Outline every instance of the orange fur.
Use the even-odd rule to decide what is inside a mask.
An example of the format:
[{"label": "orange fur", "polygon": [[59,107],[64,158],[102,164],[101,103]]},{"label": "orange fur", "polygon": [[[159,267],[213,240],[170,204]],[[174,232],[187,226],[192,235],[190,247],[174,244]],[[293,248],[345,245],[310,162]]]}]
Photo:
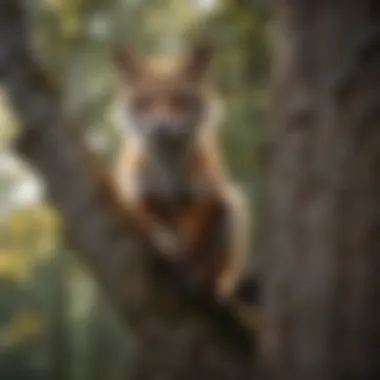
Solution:
[{"label": "orange fur", "polygon": [[[203,184],[202,193],[186,204],[177,204],[175,211],[175,228],[167,226],[159,212],[145,199],[138,186],[138,175],[148,170],[147,150],[134,135],[128,136],[126,143],[120,155],[116,170],[117,186],[123,199],[137,223],[142,226],[164,254],[175,255],[186,253],[192,256],[183,258],[191,261],[190,277],[202,278],[202,284],[211,284],[213,295],[223,298],[228,297],[235,291],[244,266],[248,237],[249,220],[244,196],[231,181],[225,171],[220,152],[216,134],[218,121],[213,119],[218,115],[214,100],[208,87],[201,90],[211,95],[206,97],[211,111],[211,116],[202,127],[194,143],[196,148],[186,169],[189,177]],[[119,65],[120,70],[124,71],[124,66],[129,68],[122,77],[124,102],[129,102],[129,93],[133,91],[133,86],[147,86],[151,82],[155,85],[161,81],[173,82],[181,80],[181,68],[186,67],[187,61],[148,59],[145,64],[131,69],[134,60],[128,55]],[[226,232],[216,237],[208,236],[218,221],[216,215],[221,204],[225,210],[225,218],[229,221]],[[200,74],[192,64],[192,75]],[[196,63],[200,65],[202,56],[198,56]],[[217,252],[212,253],[213,246]],[[129,84],[125,85],[126,77]],[[220,242],[213,240],[224,239]]]}]

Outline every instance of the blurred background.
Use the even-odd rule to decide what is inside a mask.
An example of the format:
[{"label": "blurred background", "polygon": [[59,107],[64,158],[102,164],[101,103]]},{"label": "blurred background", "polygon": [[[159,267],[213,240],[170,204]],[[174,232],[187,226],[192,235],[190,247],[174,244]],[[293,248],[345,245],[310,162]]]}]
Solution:
[{"label": "blurred background", "polygon": [[[268,59],[266,44],[268,17],[265,1],[235,0],[29,0],[28,5],[34,43],[42,61],[58,79],[65,90],[68,110],[78,119],[88,142],[104,159],[105,165],[111,165],[119,147],[120,136],[112,118],[112,103],[115,92],[115,84],[109,62],[109,47],[116,42],[125,42],[147,52],[170,49],[186,49],[194,38],[206,36],[216,46],[215,79],[227,104],[226,117],[222,130],[222,148],[231,173],[242,185],[250,196],[252,215],[256,207],[260,187],[259,148],[266,126]],[[66,248],[60,237],[58,220],[45,202],[43,185],[29,167],[12,152],[12,142],[17,133],[17,122],[7,104],[6,97],[0,91],[0,379],[29,380],[94,380],[101,379],[116,380],[125,378],[132,355],[133,342],[125,331],[81,263]],[[254,236],[251,242],[250,259],[254,260]],[[253,217],[252,234],[257,223]]]}]

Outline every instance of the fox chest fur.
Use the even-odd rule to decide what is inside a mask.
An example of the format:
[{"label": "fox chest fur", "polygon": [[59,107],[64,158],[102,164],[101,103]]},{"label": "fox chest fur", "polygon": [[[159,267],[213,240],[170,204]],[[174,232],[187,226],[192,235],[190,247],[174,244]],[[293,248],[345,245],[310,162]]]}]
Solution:
[{"label": "fox chest fur", "polygon": [[154,157],[150,159],[148,155],[141,152],[130,155],[130,151],[126,150],[122,167],[127,168],[119,172],[126,180],[124,189],[128,191],[128,182],[131,192],[136,191],[131,196],[139,212],[143,214],[147,223],[154,222],[164,226],[177,235],[186,247],[196,250],[201,246],[207,231],[215,218],[221,202],[213,188],[210,178],[206,175],[203,158],[200,151],[194,151],[192,156],[188,156],[186,161],[181,161],[181,157],[171,156],[160,158]]}]

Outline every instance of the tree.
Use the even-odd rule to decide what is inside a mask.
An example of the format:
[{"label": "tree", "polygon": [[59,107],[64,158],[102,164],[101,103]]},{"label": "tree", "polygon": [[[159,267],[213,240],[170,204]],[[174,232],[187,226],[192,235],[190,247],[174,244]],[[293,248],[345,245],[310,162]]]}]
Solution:
[{"label": "tree", "polygon": [[263,290],[264,310],[269,332],[262,339],[264,363],[271,379],[307,380],[354,379],[380,379],[380,281],[378,273],[380,253],[379,206],[380,196],[380,56],[379,1],[323,1],[279,0],[277,4],[274,22],[273,115],[266,167],[267,179],[265,194],[265,241],[263,251]]}]

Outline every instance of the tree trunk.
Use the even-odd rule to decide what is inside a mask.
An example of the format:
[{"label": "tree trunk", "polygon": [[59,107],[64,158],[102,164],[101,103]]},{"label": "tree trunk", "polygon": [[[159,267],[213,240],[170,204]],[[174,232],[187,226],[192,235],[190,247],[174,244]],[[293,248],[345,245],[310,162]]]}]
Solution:
[{"label": "tree trunk", "polygon": [[365,0],[330,1],[278,0],[275,21],[275,36],[273,120],[269,144],[270,152],[267,170],[266,203],[265,216],[266,220],[264,282],[264,305],[269,330],[262,340],[263,367],[269,379],[294,380],[365,379],[380,379],[380,147],[380,2]]}]

